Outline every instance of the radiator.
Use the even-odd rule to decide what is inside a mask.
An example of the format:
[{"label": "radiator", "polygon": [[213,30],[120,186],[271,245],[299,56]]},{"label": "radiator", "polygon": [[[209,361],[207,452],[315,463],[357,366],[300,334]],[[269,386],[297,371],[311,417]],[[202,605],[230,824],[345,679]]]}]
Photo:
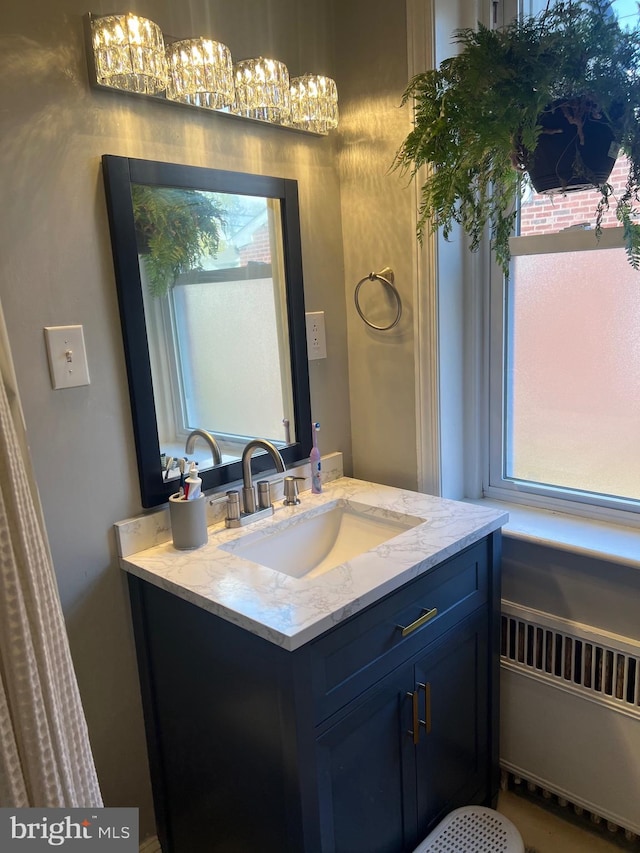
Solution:
[{"label": "radiator", "polygon": [[573,803],[577,812],[588,811],[596,822],[605,819],[612,830],[620,828],[631,841],[640,833],[640,642],[509,602],[502,601],[501,672],[501,765],[503,770],[557,798],[561,804]]}]

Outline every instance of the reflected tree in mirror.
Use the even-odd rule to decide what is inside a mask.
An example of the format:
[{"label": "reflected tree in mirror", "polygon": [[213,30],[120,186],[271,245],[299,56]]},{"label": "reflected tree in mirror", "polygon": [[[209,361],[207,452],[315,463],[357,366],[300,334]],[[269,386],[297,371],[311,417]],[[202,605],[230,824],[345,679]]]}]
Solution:
[{"label": "reflected tree in mirror", "polygon": [[211,194],[171,187],[153,187],[137,184],[132,186],[132,195],[138,250],[145,260],[150,292],[155,296],[163,296],[181,273],[200,268],[199,263],[202,255],[216,256],[220,239],[220,229],[224,222],[222,218],[222,208]]}]

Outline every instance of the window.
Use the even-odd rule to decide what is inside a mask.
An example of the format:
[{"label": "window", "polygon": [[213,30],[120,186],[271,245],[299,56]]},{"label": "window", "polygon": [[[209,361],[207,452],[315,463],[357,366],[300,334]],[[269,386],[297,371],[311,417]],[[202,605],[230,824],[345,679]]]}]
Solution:
[{"label": "window", "polygon": [[[628,263],[613,211],[608,217],[601,241],[584,224],[593,222],[597,193],[582,192],[559,198],[532,195],[522,201],[519,219],[519,236],[512,240],[513,261],[509,283],[502,282],[497,273],[492,282],[490,348],[490,459],[488,480],[486,494],[545,506],[570,501],[592,515],[607,508],[640,513],[640,275]],[[615,186],[623,184],[627,173],[622,157],[609,181]]]},{"label": "window", "polygon": [[570,498],[583,502],[640,509],[640,274],[629,267],[617,228],[604,235],[598,249],[592,233],[582,231],[538,237],[520,237],[515,244],[511,280],[500,297],[502,333],[495,355],[500,366],[499,386],[494,389],[490,486],[532,495]]}]

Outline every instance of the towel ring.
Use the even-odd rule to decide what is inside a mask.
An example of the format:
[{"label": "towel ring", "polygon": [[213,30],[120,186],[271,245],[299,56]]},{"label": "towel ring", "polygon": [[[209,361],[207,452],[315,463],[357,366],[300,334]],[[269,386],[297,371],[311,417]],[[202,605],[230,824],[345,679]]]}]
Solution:
[{"label": "towel ring", "polygon": [[[391,268],[386,267],[378,273],[373,272],[359,281],[355,288],[354,299],[357,312],[366,325],[378,331],[386,331],[395,327],[398,323],[402,314],[402,304],[400,295],[394,283],[394,274]],[[384,285],[390,289],[395,298],[397,307],[397,312],[395,318],[389,325],[383,326],[376,325],[366,318],[359,304],[359,292],[362,285],[367,281],[376,281],[380,281]]]}]

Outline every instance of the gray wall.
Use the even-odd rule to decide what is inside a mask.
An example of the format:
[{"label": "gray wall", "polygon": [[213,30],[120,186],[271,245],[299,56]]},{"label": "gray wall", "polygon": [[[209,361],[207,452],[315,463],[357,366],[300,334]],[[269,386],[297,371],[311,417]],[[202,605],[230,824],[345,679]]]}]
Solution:
[{"label": "gray wall", "polygon": [[[412,295],[416,250],[413,186],[391,169],[396,151],[411,128],[410,108],[400,108],[401,96],[407,85],[407,20],[404,0],[350,0],[348,4],[336,2],[337,73],[346,102],[342,112],[339,160],[345,263],[344,287],[347,306],[351,414],[354,476],[407,488],[417,488],[418,476],[417,468],[415,339]],[[354,304],[354,289],[363,276],[390,266],[404,307],[401,321],[393,330],[382,332],[369,329],[358,316]],[[387,325],[395,316],[395,303],[384,304],[387,297],[381,284],[366,281],[362,288],[361,306],[376,325]]]},{"label": "gray wall", "polygon": [[[34,0],[4,9],[0,27],[0,68],[2,75],[0,178],[3,200],[0,213],[0,295],[9,333],[38,483],[73,654],[104,797],[108,805],[139,805],[143,837],[154,830],[136,668],[125,584],[117,563],[112,523],[141,511],[100,159],[106,153],[295,178],[299,181],[306,309],[326,311],[328,359],[312,366],[311,387],[314,416],[322,422],[322,450],[343,450],[347,472],[351,469],[348,376],[340,200],[334,138],[315,138],[89,89],[83,45],[83,17],[86,12],[114,11],[114,3],[79,0]],[[312,70],[332,74],[331,18],[323,2],[244,0],[178,3],[167,0],[142,0],[123,6],[153,19],[170,35],[211,35],[228,44],[235,58],[272,53],[287,64],[293,75]],[[91,386],[57,391],[51,390],[42,330],[45,325],[83,324],[91,379]]]},{"label": "gray wall", "polygon": [[640,621],[638,617],[638,607],[640,600],[640,573],[637,568],[622,564],[553,548],[506,536],[503,547],[503,597],[507,600],[573,621],[627,637],[640,640]]}]

